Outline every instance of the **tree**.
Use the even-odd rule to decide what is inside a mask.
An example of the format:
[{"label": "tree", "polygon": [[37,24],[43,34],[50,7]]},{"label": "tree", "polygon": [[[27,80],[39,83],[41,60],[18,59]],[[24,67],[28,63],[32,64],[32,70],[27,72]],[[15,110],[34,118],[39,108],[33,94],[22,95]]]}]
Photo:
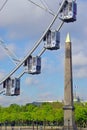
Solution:
[{"label": "tree", "polygon": [[62,125],[63,123],[63,116],[64,118],[63,109],[61,108],[59,109],[55,109],[54,114],[55,112],[54,116],[55,114],[55,121],[56,121],[58,125]]},{"label": "tree", "polygon": [[83,104],[79,104],[79,105],[75,107],[75,119],[79,127],[80,126],[81,127],[86,126],[87,118],[87,109]]}]

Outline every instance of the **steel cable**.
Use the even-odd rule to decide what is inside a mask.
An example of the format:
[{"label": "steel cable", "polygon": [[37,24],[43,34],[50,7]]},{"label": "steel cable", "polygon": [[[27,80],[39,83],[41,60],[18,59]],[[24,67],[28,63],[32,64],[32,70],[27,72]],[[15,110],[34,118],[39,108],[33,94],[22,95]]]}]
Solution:
[{"label": "steel cable", "polygon": [[3,4],[1,8],[0,7],[0,12],[1,12],[6,4],[7,4],[8,0],[6,0]]}]

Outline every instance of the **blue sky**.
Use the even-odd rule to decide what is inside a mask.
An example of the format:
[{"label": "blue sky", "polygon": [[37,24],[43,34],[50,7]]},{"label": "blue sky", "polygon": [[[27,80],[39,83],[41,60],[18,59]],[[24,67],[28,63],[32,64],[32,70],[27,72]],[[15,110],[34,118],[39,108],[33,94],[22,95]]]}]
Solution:
[{"label": "blue sky", "polygon": [[[5,106],[14,103],[21,104],[25,104],[29,102],[38,101],[46,101],[59,100],[63,100],[64,90],[64,63],[65,41],[67,33],[69,32],[71,37],[72,44],[72,48],[73,78],[73,89],[75,92],[75,86],[77,86],[76,90],[78,95],[83,99],[87,100],[87,93],[86,95],[87,89],[87,49],[86,51],[87,45],[87,40],[86,42],[87,34],[87,18],[86,14],[87,2],[86,0],[78,0],[77,3],[78,5],[77,20],[76,22],[67,24],[67,23],[64,24],[60,32],[61,36],[60,49],[56,51],[49,51],[47,50],[42,56],[42,70],[40,75],[35,75],[25,74],[21,79],[21,92],[20,96],[15,97],[9,97],[2,95],[0,95],[0,105],[4,105]],[[0,38],[4,40],[10,50],[14,51],[17,56],[21,59],[31,50],[34,44],[40,37],[43,33],[49,24],[53,17],[53,16],[30,3],[26,0],[8,0],[7,4],[6,5],[0,13]],[[12,70],[15,66],[9,58],[1,48],[0,49],[0,79],[1,79]],[[59,5],[60,0],[53,0],[55,1],[46,0],[50,8],[56,12]],[[60,22],[58,18],[57,20],[52,28],[55,29],[57,28]],[[42,42],[40,47],[36,50],[34,54],[37,55],[40,51],[40,50],[44,43]],[[14,76],[18,76],[21,70],[21,69],[16,73],[15,72]],[[0,0],[0,8],[3,4],[3,0]],[[36,0],[37,3],[40,3],[40,0]],[[1,89],[3,87],[1,86],[0,86]]]}]

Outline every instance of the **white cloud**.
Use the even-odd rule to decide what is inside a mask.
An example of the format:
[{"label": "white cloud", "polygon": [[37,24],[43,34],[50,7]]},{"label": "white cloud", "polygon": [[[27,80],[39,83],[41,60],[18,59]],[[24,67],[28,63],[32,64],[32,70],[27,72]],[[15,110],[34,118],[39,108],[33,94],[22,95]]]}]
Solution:
[{"label": "white cloud", "polygon": [[20,1],[22,0],[16,1],[18,0],[13,1],[9,0],[6,6],[5,9],[4,8],[0,15],[1,23],[0,21],[0,26],[1,28],[5,28],[8,29],[8,30],[5,35],[9,36],[9,38],[23,38],[27,36],[29,36],[29,37],[33,35],[34,37],[39,34],[44,31],[43,28],[44,28],[48,25],[48,21],[50,21],[50,14],[49,16],[49,20],[48,17],[47,18],[48,14],[46,16],[46,13],[42,10],[29,2],[24,0]]},{"label": "white cloud", "polygon": [[40,101],[51,101],[56,100],[56,96],[54,95],[50,92],[45,92],[38,95],[39,102]]},{"label": "white cloud", "polygon": [[[59,71],[61,71],[59,69],[61,67],[59,64],[58,68],[57,67],[55,67],[55,60],[56,60],[56,66],[57,66],[58,63],[57,61],[59,57],[57,56],[54,57],[54,55],[52,56],[52,53],[50,54],[50,56],[42,58],[42,66],[41,66],[41,69],[43,73],[44,71],[48,73],[52,74]],[[60,61],[60,58],[59,61]],[[55,58],[53,59],[53,58]],[[54,60],[54,59],[56,59]],[[57,54],[58,55],[58,54]],[[61,64],[61,63],[60,63]]]},{"label": "white cloud", "polygon": [[36,85],[40,82],[38,80],[32,77],[26,77],[25,82],[25,84],[30,86],[32,85]]},{"label": "white cloud", "polygon": [[72,49],[73,53],[72,58],[73,68],[74,72],[72,73],[74,73],[74,77],[79,78],[77,79],[82,78],[83,78],[87,77],[87,66],[86,68],[87,64],[87,54],[86,47],[87,49],[87,44],[86,40],[82,37],[79,39],[75,38],[77,39],[73,39],[72,46],[74,47]]},{"label": "white cloud", "polygon": [[5,106],[7,106],[11,104],[17,104],[21,105],[32,102],[32,98],[28,96],[29,97],[25,96],[23,96],[22,94],[19,96],[12,97],[8,96],[0,96],[0,105]]},{"label": "white cloud", "polygon": [[87,66],[87,56],[85,55],[83,54],[85,53],[79,53],[75,55],[74,54],[72,58],[73,62],[73,65],[76,66]]},{"label": "white cloud", "polygon": [[87,76],[87,67],[79,67],[81,68],[74,69],[74,74],[73,72],[74,76],[74,77],[79,78],[86,78]]},{"label": "white cloud", "polygon": [[85,54],[85,51],[81,51],[79,52],[74,54],[72,58],[73,68],[74,72],[72,73],[74,73],[74,77],[79,78],[86,78],[87,76],[87,54]]}]

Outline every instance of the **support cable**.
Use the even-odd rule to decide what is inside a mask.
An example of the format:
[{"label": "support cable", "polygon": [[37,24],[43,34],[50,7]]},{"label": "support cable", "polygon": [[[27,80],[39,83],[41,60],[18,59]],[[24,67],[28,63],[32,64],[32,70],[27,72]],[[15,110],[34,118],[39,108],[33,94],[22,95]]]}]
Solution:
[{"label": "support cable", "polygon": [[40,0],[41,2],[44,6],[44,7],[48,9],[48,7],[46,3],[44,2],[42,1],[44,0]]},{"label": "support cable", "polygon": [[16,55],[14,54],[16,53],[14,53],[10,50],[9,49],[5,43],[3,42],[5,41],[0,40],[0,46],[5,52],[9,57],[16,66],[17,66],[17,65],[20,61]]},{"label": "support cable", "polygon": [[4,89],[2,90],[0,90],[0,94],[2,94],[6,91]]},{"label": "support cable", "polygon": [[55,16],[55,15],[50,9],[48,10],[47,8],[43,7],[40,5],[36,3],[31,0],[28,0],[28,1],[42,9],[46,11],[47,13],[48,11],[51,15]]},{"label": "support cable", "polygon": [[50,13],[55,14],[53,11],[54,10],[49,9],[49,8],[45,0],[43,1],[44,0],[40,0],[43,5],[46,9],[48,11],[50,12],[48,13],[52,12]]},{"label": "support cable", "polygon": [[0,81],[0,85],[1,84],[9,77],[19,69],[20,67],[25,61],[36,49],[40,44],[44,37],[48,31],[52,26],[56,20],[59,14],[61,9],[63,6],[65,2],[65,0],[63,0],[59,8],[60,9],[58,9],[56,14],[47,28],[41,37],[35,44],[31,51],[23,58],[25,59],[22,59],[20,63],[6,76]]},{"label": "support cable", "polygon": [[6,4],[7,4],[8,0],[6,0],[0,9],[0,13],[1,12]]}]

